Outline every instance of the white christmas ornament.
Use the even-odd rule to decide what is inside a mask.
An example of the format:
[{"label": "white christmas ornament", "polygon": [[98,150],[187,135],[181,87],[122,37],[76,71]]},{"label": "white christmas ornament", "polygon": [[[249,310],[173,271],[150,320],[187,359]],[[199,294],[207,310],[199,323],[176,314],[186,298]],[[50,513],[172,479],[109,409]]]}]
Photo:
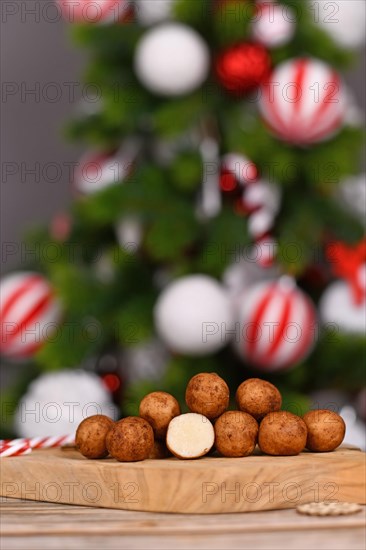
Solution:
[{"label": "white christmas ornament", "polygon": [[363,110],[359,105],[358,101],[354,92],[348,85],[344,85],[346,96],[346,108],[345,117],[344,121],[345,125],[356,128],[363,128],[363,122],[365,119],[365,114]]},{"label": "white christmas ornament", "polygon": [[218,282],[212,278],[204,275],[193,275],[184,277],[170,284],[161,294],[156,304],[154,312],[155,324],[158,334],[168,347],[175,352],[193,356],[207,355],[215,352],[224,346],[227,342],[227,338],[233,328],[234,321],[229,296]]},{"label": "white christmas ornament", "polygon": [[46,342],[56,337],[62,315],[60,303],[55,296],[54,291],[48,281],[41,274],[30,272],[19,272],[4,277],[0,282],[0,315],[1,319],[0,334],[0,353],[14,359],[26,359],[32,357],[42,346]]},{"label": "white christmas ornament", "polygon": [[295,283],[290,277],[282,277],[276,281],[262,282],[254,285],[246,290],[238,301],[238,318],[240,325],[240,333],[236,339],[236,345],[240,355],[249,363],[265,371],[275,371],[294,366],[308,355],[313,345],[316,332],[316,318],[314,306],[308,297],[296,287]]},{"label": "white christmas ornament", "polygon": [[118,243],[122,249],[129,253],[135,253],[139,248],[141,244],[143,236],[143,232],[141,223],[138,217],[131,215],[123,217],[117,224],[115,230]]},{"label": "white christmas ornament", "polygon": [[339,198],[342,204],[350,211],[356,215],[363,224],[365,224],[366,218],[366,175],[365,173],[358,176],[349,178],[342,182],[339,189]]},{"label": "white christmas ornament", "polygon": [[319,24],[322,29],[326,31],[339,46],[350,49],[361,47],[365,43],[366,33],[366,4],[364,0],[338,0],[334,3],[327,0],[310,0],[315,22]]},{"label": "white christmas ornament", "polygon": [[[366,301],[364,300],[359,304],[355,302],[351,286],[343,281],[336,281],[329,286],[322,295],[319,305],[320,316],[323,324],[334,326],[342,332],[363,335],[366,333]],[[365,271],[364,267],[360,271],[360,277],[364,276]]]},{"label": "white christmas ornament", "polygon": [[172,15],[173,7],[176,1],[177,0],[135,0],[135,16],[137,20],[141,25],[145,26],[149,26],[166,20],[171,19]]},{"label": "white christmas ornament", "polygon": [[357,418],[357,413],[353,406],[347,405],[342,407],[339,414],[343,419],[346,425],[346,431],[344,439],[343,444],[353,445],[365,452],[366,449],[366,440],[365,436],[366,430],[365,431],[366,426],[364,422]]},{"label": "white christmas ornament", "polygon": [[121,361],[126,375],[129,382],[132,383],[142,380],[157,380],[161,379],[165,372],[170,356],[169,352],[159,339],[152,339],[138,345],[126,347],[123,352]]},{"label": "white christmas ornament", "polygon": [[93,263],[95,275],[100,282],[104,284],[110,284],[114,280],[116,273],[116,266],[113,258],[110,251],[106,250],[101,252]]},{"label": "white christmas ornament", "polygon": [[73,434],[82,420],[87,417],[96,414],[104,414],[116,420],[117,410],[112,402],[110,393],[104,386],[102,381],[97,375],[80,370],[65,370],[54,373],[48,373],[40,376],[30,384],[26,393],[19,402],[14,421],[17,434],[21,437],[37,437],[60,436]]},{"label": "white christmas ornament", "polygon": [[338,74],[325,63],[319,60],[310,58],[297,58],[284,62],[276,67],[269,80],[263,88],[259,105],[263,118],[274,134],[281,139],[297,145],[308,145],[322,141],[334,135],[341,127],[346,116],[347,98],[343,84]]},{"label": "white christmas ornament", "polygon": [[257,11],[256,16],[253,22],[252,29],[253,38],[269,48],[275,48],[287,44],[291,40],[294,35],[296,27],[296,17],[294,12],[290,7],[279,4],[267,2],[259,2],[257,5]]},{"label": "white christmas ornament", "polygon": [[210,60],[209,49],[199,34],[189,27],[178,23],[166,23],[147,31],[137,46],[134,63],[136,75],[144,86],[152,92],[164,96],[177,96],[190,93],[202,84],[208,75]]},{"label": "white christmas ornament", "polygon": [[75,184],[77,191],[84,195],[90,195],[102,191],[111,186],[121,182],[128,176],[132,169],[133,163],[132,159],[120,151],[117,153],[109,154],[96,152],[88,153],[81,158],[75,174]]}]

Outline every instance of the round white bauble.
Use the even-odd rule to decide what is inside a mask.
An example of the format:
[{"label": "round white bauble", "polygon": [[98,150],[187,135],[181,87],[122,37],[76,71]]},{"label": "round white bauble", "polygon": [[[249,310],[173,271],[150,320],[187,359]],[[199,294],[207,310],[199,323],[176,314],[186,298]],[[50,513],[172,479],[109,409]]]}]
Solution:
[{"label": "round white bauble", "polygon": [[193,91],[203,83],[208,74],[210,63],[210,57],[208,47],[198,33],[189,27],[178,23],[166,23],[147,31],[137,46],[134,63],[136,75],[144,86],[153,93],[165,96],[179,96]]},{"label": "round white bauble", "polygon": [[110,394],[104,386],[102,381],[97,375],[81,370],[64,370],[53,373],[42,374],[30,384],[26,393],[21,399],[16,410],[14,423],[16,431],[20,437],[41,437],[71,435],[75,432],[79,424],[84,418],[96,414],[104,414],[117,420],[117,409],[112,403]]},{"label": "round white bauble", "polygon": [[349,49],[361,47],[364,44],[366,36],[366,3],[362,0],[338,0],[334,3],[327,0],[318,0],[315,2],[311,0],[312,8],[315,20],[323,30],[325,30],[338,45]]},{"label": "round white bauble", "polygon": [[104,190],[111,186],[124,181],[129,174],[132,168],[132,162],[120,155],[94,152],[86,154],[82,157],[76,170],[74,182],[77,192],[86,195],[91,195]]},{"label": "round white bauble", "polygon": [[349,445],[353,445],[359,448],[363,451],[365,451],[366,447],[365,430],[366,426],[364,422],[357,418],[357,413],[352,405],[343,406],[339,413],[343,419],[346,425],[346,431],[343,443]]},{"label": "round white bauble", "polygon": [[349,86],[345,85],[346,101],[346,108],[344,121],[345,125],[352,127],[359,128],[363,128],[363,122],[365,119],[365,114],[363,110],[360,106],[353,90]]},{"label": "round white bauble", "polygon": [[149,26],[170,19],[172,16],[172,9],[174,4],[177,0],[135,0],[135,6],[134,10],[136,19],[140,24],[144,26]]},{"label": "round white bauble", "polygon": [[234,318],[229,296],[218,282],[213,278],[203,275],[193,275],[184,277],[170,284],[161,294],[156,304],[154,312],[155,324],[158,334],[164,342],[172,351],[193,356],[199,356],[214,353],[227,343],[226,335],[234,328]]},{"label": "round white bauble", "polygon": [[341,203],[348,210],[356,215],[362,223],[365,223],[366,217],[366,173],[357,176],[348,178],[344,181],[341,184],[338,192]]},{"label": "round white bauble", "polygon": [[170,355],[168,351],[161,341],[157,339],[152,339],[134,346],[126,347],[123,352],[122,359],[123,368],[129,382],[132,383],[142,380],[158,380],[162,378],[166,370]]},{"label": "round white bauble", "polygon": [[291,40],[295,33],[296,25],[296,17],[294,11],[287,6],[266,1],[257,3],[257,13],[252,26],[252,33],[254,39],[269,48],[275,48],[287,44]]},{"label": "round white bauble", "polygon": [[329,286],[322,295],[319,305],[319,310],[321,319],[324,324],[336,325],[336,328],[345,333],[361,334],[365,334],[366,330],[366,302],[359,304],[354,303],[352,290],[349,284],[343,281],[336,281]]}]

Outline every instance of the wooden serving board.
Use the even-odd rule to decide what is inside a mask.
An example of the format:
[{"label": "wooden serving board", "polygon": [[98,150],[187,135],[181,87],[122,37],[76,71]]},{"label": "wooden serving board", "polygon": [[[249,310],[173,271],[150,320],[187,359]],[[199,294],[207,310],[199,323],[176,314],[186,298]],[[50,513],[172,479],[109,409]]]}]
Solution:
[{"label": "wooden serving board", "polygon": [[74,449],[38,450],[26,456],[0,459],[1,481],[1,496],[31,500],[108,508],[143,511],[200,514],[213,514],[293,508],[301,503],[317,501],[344,501],[365,504],[366,486],[365,453],[356,449],[340,448],[332,453],[312,453],[306,452],[294,457],[274,457],[259,455],[234,459],[211,456],[191,461],[172,458],[161,460],[150,460],[134,463],[119,463],[113,459],[97,460],[87,460]]}]

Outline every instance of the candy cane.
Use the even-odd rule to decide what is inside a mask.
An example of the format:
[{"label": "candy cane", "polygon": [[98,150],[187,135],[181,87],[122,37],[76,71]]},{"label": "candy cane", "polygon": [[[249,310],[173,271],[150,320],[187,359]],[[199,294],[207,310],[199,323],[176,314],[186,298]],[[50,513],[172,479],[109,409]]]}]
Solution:
[{"label": "candy cane", "polygon": [[277,243],[272,234],[273,227],[275,218],[279,211],[281,200],[281,196],[278,187],[264,180],[259,180],[245,187],[243,195],[243,205],[248,214],[248,229],[249,233],[253,238],[258,248],[258,263],[263,267],[270,267],[274,262],[277,249]]},{"label": "candy cane", "polygon": [[40,449],[55,448],[67,445],[75,445],[75,437],[74,433],[69,435],[63,436],[37,437],[33,438],[22,438],[11,440],[0,440],[0,446],[11,446],[28,445],[32,449]]},{"label": "candy cane", "polygon": [[270,267],[274,262],[277,245],[276,241],[272,236],[272,232],[275,218],[279,211],[281,199],[280,193],[278,187],[264,180],[258,178],[258,171],[254,163],[240,153],[231,153],[224,156],[222,159],[220,182],[221,188],[225,191],[232,191],[238,183],[243,190],[243,194],[239,202],[238,208],[239,212],[244,213],[248,216],[248,230],[258,249],[257,260],[258,264],[264,267]]},{"label": "candy cane", "polygon": [[8,457],[21,456],[29,454],[33,451],[29,444],[22,442],[23,443],[11,444],[5,443],[1,445],[0,446],[0,456],[1,458]]}]

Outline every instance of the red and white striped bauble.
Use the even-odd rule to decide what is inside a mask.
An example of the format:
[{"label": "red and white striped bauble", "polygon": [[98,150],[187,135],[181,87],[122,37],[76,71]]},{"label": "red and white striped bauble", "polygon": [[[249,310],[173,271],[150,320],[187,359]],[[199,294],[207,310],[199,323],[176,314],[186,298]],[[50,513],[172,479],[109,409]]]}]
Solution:
[{"label": "red and white striped bauble", "polygon": [[292,278],[286,276],[274,281],[262,282],[247,289],[239,301],[238,312],[238,319],[240,323],[240,336],[236,342],[240,355],[249,363],[265,371],[275,371],[294,366],[308,355],[314,342],[316,323],[316,316],[315,309],[310,299],[301,291],[297,287]]},{"label": "red and white striped bauble", "polygon": [[14,359],[24,359],[29,358],[42,347],[44,343],[56,330],[61,318],[61,307],[49,282],[40,274],[29,272],[13,273],[3,278],[0,283],[0,314],[1,318],[0,333],[0,353]]},{"label": "red and white striped bauble", "polygon": [[344,86],[337,72],[323,62],[312,58],[296,58],[283,63],[276,67],[268,82],[264,85],[259,105],[264,120],[278,138],[299,145],[306,145],[322,141],[334,135],[341,127],[345,119],[347,103]]},{"label": "red and white striped bauble", "polygon": [[111,186],[121,182],[127,178],[132,169],[133,161],[128,156],[124,156],[120,150],[116,153],[93,152],[83,155],[75,172],[74,184],[77,192],[83,195],[90,195],[102,191]]},{"label": "red and white striped bauble", "polygon": [[115,23],[124,21],[130,17],[132,12],[131,4],[131,0],[58,0],[64,19],[70,23],[84,23],[88,24],[99,23]]}]

